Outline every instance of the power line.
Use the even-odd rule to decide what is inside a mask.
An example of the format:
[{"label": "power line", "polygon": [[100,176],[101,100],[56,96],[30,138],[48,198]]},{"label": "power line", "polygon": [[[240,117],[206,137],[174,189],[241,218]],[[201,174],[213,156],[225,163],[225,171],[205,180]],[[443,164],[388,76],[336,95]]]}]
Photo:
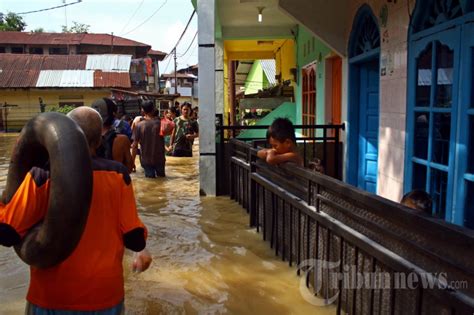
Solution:
[{"label": "power line", "polygon": [[24,15],[28,14],[41,12],[51,10],[60,8],[72,5],[77,4],[82,2],[82,0],[78,0],[75,2],[69,3],[53,7],[37,10],[24,12],[18,13],[15,14],[19,15]]},{"label": "power line", "polygon": [[173,52],[177,47],[181,40],[185,34],[189,25],[193,18],[195,13],[196,13],[196,10],[193,10],[193,11],[185,27],[185,28],[182,33],[176,44],[170,52],[170,53],[167,54],[165,58],[166,58],[173,53]]},{"label": "power line", "polygon": [[191,57],[192,57],[194,52],[196,48],[196,47],[197,46],[193,47],[193,49],[184,63],[185,64],[189,64],[186,62],[188,62]]},{"label": "power line", "polygon": [[129,24],[133,18],[136,14],[143,4],[145,0],[142,0],[141,2],[136,9],[132,15],[124,26],[119,33],[122,33],[124,30]]},{"label": "power line", "polygon": [[126,33],[119,35],[122,36],[126,35],[134,31],[149,21],[162,7],[166,4],[168,0],[165,0],[161,6],[156,10],[146,19],[140,24],[133,29]]},{"label": "power line", "polygon": [[197,30],[191,42],[185,52],[179,56],[181,58],[186,55],[193,43],[197,36],[198,33]]},{"label": "power line", "polygon": [[164,74],[165,74],[169,66],[172,59],[173,58],[170,58],[166,67],[165,66],[165,70],[161,73]]}]

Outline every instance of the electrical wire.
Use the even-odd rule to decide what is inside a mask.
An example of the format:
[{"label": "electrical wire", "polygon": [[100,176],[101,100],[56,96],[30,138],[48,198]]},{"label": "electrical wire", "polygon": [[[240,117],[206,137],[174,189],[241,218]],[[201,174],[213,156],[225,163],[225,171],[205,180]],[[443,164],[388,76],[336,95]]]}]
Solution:
[{"label": "electrical wire", "polygon": [[197,46],[194,46],[190,54],[186,60],[185,59],[184,64],[189,64],[186,62],[188,62],[191,57],[192,57],[195,50]]},{"label": "electrical wire", "polygon": [[119,33],[122,33],[124,30],[129,24],[133,18],[136,14],[143,4],[145,0],[142,0],[132,15],[124,26],[120,31]]},{"label": "electrical wire", "polygon": [[195,13],[196,13],[196,10],[193,10],[193,11],[185,27],[185,28],[182,33],[175,46],[171,49],[170,54],[169,52],[165,58],[166,58],[174,52],[181,40],[185,34],[187,30],[189,25],[193,18]]},{"label": "electrical wire", "polygon": [[131,30],[127,32],[120,35],[121,36],[127,35],[128,34],[134,31],[145,24],[146,23],[166,4],[168,0],[165,0],[161,6],[150,15],[150,16],[137,26]]},{"label": "electrical wire", "polygon": [[186,55],[192,45],[195,40],[197,36],[198,33],[197,30],[191,42],[185,52],[178,57],[181,58]]},{"label": "electrical wire", "polygon": [[[165,74],[167,70],[172,59],[173,58],[169,58],[169,60],[167,66],[166,65],[164,72],[163,70],[162,74]],[[164,61],[166,58],[163,60]]]},{"label": "electrical wire", "polygon": [[24,15],[34,13],[42,12],[46,11],[60,8],[72,5],[77,4],[82,2],[82,0],[78,0],[75,2],[69,3],[53,7],[37,10],[24,12],[18,13],[15,14],[20,15]]}]

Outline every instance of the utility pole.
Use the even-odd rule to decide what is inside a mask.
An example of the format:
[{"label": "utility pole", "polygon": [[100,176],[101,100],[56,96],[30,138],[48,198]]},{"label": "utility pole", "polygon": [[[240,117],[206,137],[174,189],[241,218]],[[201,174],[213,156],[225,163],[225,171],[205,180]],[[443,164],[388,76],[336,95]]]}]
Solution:
[{"label": "utility pole", "polygon": [[178,94],[177,85],[178,84],[177,79],[177,59],[176,48],[175,46],[174,53],[174,72],[175,88],[175,94]]}]

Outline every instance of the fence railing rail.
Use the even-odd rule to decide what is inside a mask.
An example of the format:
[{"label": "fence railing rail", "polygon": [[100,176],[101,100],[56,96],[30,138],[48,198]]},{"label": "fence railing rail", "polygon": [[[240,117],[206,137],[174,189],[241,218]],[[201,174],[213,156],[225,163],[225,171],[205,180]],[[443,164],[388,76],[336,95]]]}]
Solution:
[{"label": "fence railing rail", "polygon": [[[250,222],[283,260],[298,266],[312,262],[320,265],[326,262],[336,263],[332,269],[322,268],[305,272],[307,287],[325,302],[335,296],[338,313],[357,314],[474,314],[474,232],[416,212],[390,201],[363,191],[330,177],[318,174],[299,167],[284,165],[275,167],[258,160],[256,156],[257,150],[247,143],[232,138],[230,142],[230,197],[239,202],[250,214]],[[383,284],[369,281],[369,285],[351,286],[350,278],[358,274],[384,278]]]}]

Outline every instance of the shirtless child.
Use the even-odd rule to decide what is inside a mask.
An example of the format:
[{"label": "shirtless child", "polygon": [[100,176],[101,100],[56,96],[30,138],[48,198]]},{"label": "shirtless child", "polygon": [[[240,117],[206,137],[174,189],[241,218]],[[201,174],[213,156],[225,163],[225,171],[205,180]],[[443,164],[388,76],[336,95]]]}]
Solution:
[{"label": "shirtless child", "polygon": [[270,149],[263,149],[257,152],[258,157],[264,160],[271,165],[277,165],[286,162],[293,162],[299,166],[303,166],[304,162],[297,150],[296,140],[294,127],[291,121],[286,118],[276,118],[267,131],[267,138],[272,148]]}]

